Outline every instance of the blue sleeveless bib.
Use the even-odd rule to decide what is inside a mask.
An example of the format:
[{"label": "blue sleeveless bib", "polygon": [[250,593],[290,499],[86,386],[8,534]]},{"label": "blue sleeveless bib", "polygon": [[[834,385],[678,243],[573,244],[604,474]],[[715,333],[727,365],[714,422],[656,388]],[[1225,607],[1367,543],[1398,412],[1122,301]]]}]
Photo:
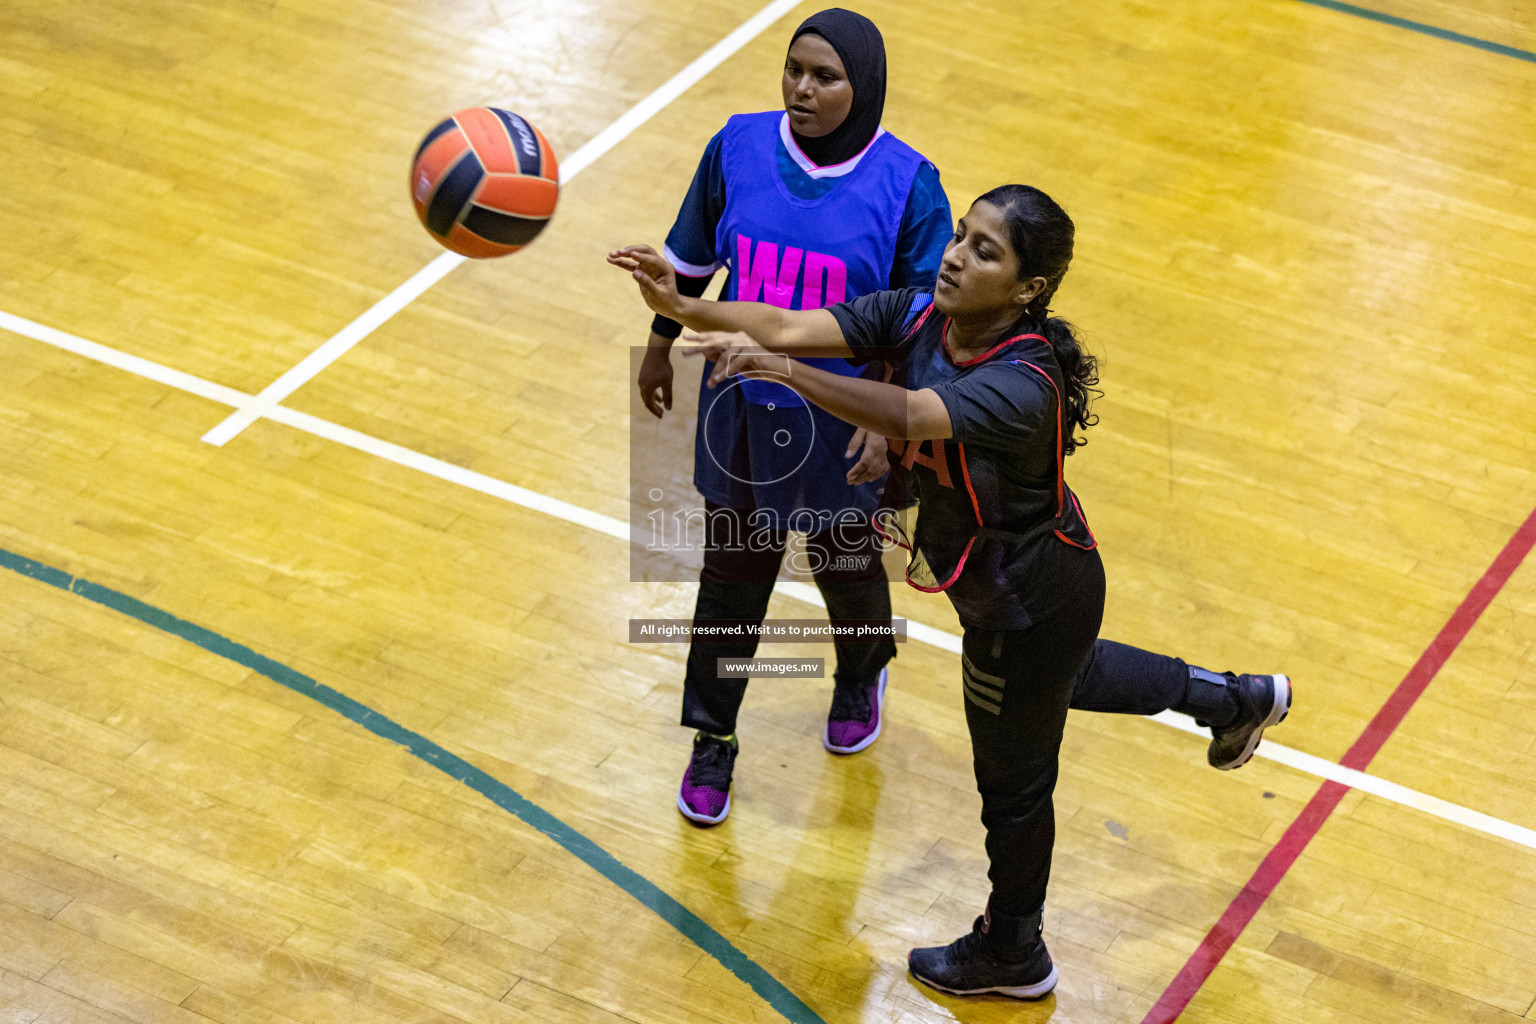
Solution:
[{"label": "blue sleeveless bib", "polygon": [[[862,154],[857,165],[820,198],[802,201],[789,192],[777,170],[777,151],[786,114],[779,111],[731,116],[722,134],[722,160],[726,192],[725,211],[716,231],[716,258],[731,271],[726,299],[763,302],[788,309],[816,309],[887,288],[896,252],[899,229],[912,183],[925,157],[890,134],[881,131]],[[753,404],[793,407],[807,404],[787,386],[770,381],[742,380],[742,395]],[[857,376],[862,370],[841,358],[813,358],[803,362],[845,375]]]}]

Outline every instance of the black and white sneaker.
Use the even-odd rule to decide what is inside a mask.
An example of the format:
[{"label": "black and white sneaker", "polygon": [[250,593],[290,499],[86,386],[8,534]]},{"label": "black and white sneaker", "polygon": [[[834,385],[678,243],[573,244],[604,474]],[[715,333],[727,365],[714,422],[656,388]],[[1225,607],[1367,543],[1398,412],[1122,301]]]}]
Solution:
[{"label": "black and white sneaker", "polygon": [[1042,939],[1040,911],[1028,917],[993,915],[990,911],[976,919],[972,931],[946,946],[912,949],[909,954],[909,970],[919,981],[939,991],[961,996],[993,993],[1026,1000],[1042,999],[1057,985],[1058,973]]},{"label": "black and white sneaker", "polygon": [[1223,770],[1236,769],[1249,761],[1259,743],[1265,729],[1280,723],[1287,717],[1292,702],[1293,692],[1289,678],[1284,675],[1255,675],[1243,674],[1232,678],[1230,685],[1234,688],[1239,707],[1238,716],[1232,724],[1222,728],[1212,727],[1213,738],[1208,749],[1208,761],[1211,766]]}]

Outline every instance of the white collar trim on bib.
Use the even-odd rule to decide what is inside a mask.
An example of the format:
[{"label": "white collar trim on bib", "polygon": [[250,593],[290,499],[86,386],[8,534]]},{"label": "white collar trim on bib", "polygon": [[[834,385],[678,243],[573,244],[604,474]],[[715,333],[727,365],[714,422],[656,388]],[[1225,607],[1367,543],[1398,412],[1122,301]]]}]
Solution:
[{"label": "white collar trim on bib", "polygon": [[794,139],[786,112],[781,119],[779,127],[780,137],[792,159],[809,176],[817,179],[843,176],[853,171],[876,142],[886,133],[883,127],[878,128],[870,143],[858,153],[842,163],[821,167],[815,164],[800,148]]}]

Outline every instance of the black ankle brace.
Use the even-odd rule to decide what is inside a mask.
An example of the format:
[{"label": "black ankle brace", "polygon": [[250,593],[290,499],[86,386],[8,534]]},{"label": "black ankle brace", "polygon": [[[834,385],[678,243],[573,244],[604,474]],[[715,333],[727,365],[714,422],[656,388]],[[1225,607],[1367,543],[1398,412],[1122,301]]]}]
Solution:
[{"label": "black ankle brace", "polygon": [[986,946],[995,958],[1005,962],[1019,962],[1029,958],[1041,937],[1043,909],[1026,916],[1011,915],[995,912],[989,907],[984,915],[982,929],[986,937]]},{"label": "black ankle brace", "polygon": [[1220,729],[1229,725],[1239,716],[1240,709],[1232,678],[1228,675],[1215,673],[1191,664],[1188,668],[1189,677],[1185,700],[1173,709],[1194,718],[1200,724]]}]

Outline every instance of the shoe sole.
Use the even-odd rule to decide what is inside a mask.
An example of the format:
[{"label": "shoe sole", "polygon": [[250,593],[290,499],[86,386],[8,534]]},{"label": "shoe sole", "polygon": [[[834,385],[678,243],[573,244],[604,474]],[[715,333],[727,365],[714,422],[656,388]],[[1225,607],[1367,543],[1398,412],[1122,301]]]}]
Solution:
[{"label": "shoe sole", "polygon": [[681,814],[690,821],[700,826],[711,826],[719,824],[728,816],[731,805],[729,793],[724,806],[717,816],[711,817],[690,809],[679,792],[677,799],[677,806]]},{"label": "shoe sole", "polygon": [[878,738],[882,731],[885,717],[884,706],[888,681],[888,668],[882,668],[879,680],[877,703],[878,722],[874,731],[857,744],[849,747],[840,747],[831,743],[828,731],[824,726],[823,741],[825,749],[836,755],[843,756],[864,750]]},{"label": "shoe sole", "polygon": [[1283,721],[1288,716],[1294,693],[1287,675],[1278,674],[1272,677],[1276,688],[1275,699],[1268,715],[1253,732],[1243,750],[1235,760],[1223,765],[1215,766],[1220,770],[1230,770],[1243,766],[1251,759],[1265,730]]},{"label": "shoe sole", "polygon": [[1033,985],[1023,986],[995,986],[963,990],[946,987],[924,977],[914,971],[912,976],[929,987],[947,994],[959,996],[969,996],[989,994],[996,994],[1024,1000],[1038,1000],[1044,998],[1056,987],[1058,980],[1058,972],[1053,963],[1050,973],[1044,980]]}]

